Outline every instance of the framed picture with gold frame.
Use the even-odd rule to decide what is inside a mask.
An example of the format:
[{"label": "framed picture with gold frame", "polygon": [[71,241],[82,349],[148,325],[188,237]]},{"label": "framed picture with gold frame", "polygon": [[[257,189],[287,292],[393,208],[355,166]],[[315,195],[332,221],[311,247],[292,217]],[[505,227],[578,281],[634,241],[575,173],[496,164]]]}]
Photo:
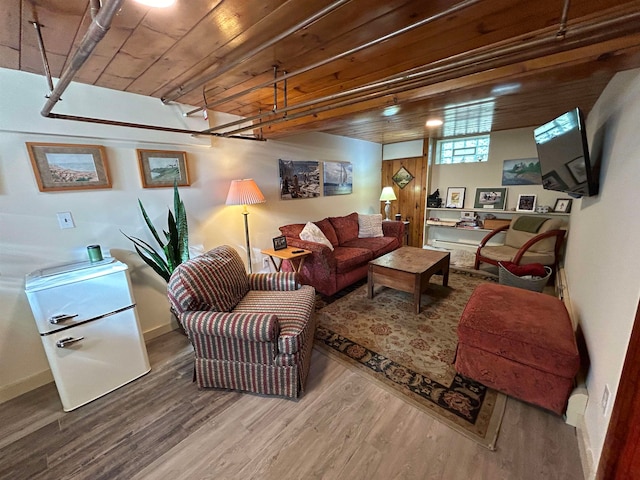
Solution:
[{"label": "framed picture with gold frame", "polygon": [[141,179],[143,188],[152,188],[173,187],[175,182],[179,186],[189,186],[190,182],[186,156],[186,152],[173,151],[145,150],[138,149],[137,152]]},{"label": "framed picture with gold frame", "polygon": [[111,188],[111,182],[107,163],[105,147],[98,145],[85,145],[41,143],[27,142],[26,145],[31,161],[38,187],[41,192]]}]

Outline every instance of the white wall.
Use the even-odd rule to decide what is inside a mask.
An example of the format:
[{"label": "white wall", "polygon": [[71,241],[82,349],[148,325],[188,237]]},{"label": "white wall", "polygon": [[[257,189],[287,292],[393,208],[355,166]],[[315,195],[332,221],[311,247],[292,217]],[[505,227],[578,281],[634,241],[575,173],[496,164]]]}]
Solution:
[{"label": "white wall", "polygon": [[[137,200],[141,199],[155,224],[165,226],[168,206],[172,206],[172,188],[142,189],[135,152],[137,148],[186,151],[193,185],[180,189],[188,214],[191,246],[205,250],[224,243],[232,245],[246,258],[242,206],[224,206],[230,180],[253,177],[267,198],[267,203],[248,207],[254,272],[262,268],[260,249],[270,247],[272,237],[279,235],[278,226],[292,222],[303,222],[352,212],[373,213],[379,211],[381,145],[322,134],[301,135],[281,141],[260,142],[209,138],[41,118],[39,113],[45,101],[46,83],[43,77],[0,68],[0,201],[0,402],[51,380],[45,355],[24,292],[24,275],[43,266],[86,259],[86,245],[97,243],[129,265],[143,331],[152,334],[168,330],[170,326],[165,284],[132,253],[132,246],[119,230],[151,240],[137,207]],[[113,185],[111,189],[45,193],[39,192],[24,142],[38,142],[105,145]],[[165,106],[159,100],[73,83],[54,112],[201,130],[209,126],[200,118],[183,118],[181,112],[191,108],[177,105]],[[354,176],[353,195],[284,201],[279,200],[278,158],[301,160],[352,161]],[[72,212],[77,228],[62,230],[57,227],[56,212]]]},{"label": "white wall", "polygon": [[[590,442],[594,464],[598,463],[610,418],[611,409],[618,385],[640,295],[638,240],[640,236],[640,220],[636,208],[640,201],[640,138],[637,127],[640,116],[640,69],[618,74],[607,87],[588,117],[586,124],[593,156],[593,138],[600,128],[604,135],[600,192],[598,196],[586,198],[574,203],[572,210],[571,231],[568,241],[565,265],[571,300],[584,332],[591,364],[587,379],[589,399],[585,415],[585,424]],[[604,411],[601,401],[606,384],[613,395]]]},{"label": "white wall", "polygon": [[536,146],[533,137],[533,128],[524,128],[492,133],[489,154],[488,162],[476,163],[433,165],[430,194],[439,188],[441,198],[445,201],[448,187],[466,187],[464,208],[473,208],[474,204],[476,188],[489,188],[494,187],[507,188],[507,210],[515,210],[519,194],[537,194],[537,205],[547,205],[553,207],[557,198],[567,196],[558,192],[544,190],[541,185],[511,186],[501,187],[502,179],[503,161],[508,160],[537,158]]}]

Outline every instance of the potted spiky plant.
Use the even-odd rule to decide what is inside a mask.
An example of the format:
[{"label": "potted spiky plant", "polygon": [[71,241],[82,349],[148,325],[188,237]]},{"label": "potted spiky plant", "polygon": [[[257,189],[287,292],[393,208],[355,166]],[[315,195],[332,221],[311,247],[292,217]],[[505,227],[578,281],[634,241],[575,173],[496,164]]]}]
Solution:
[{"label": "potted spiky plant", "polygon": [[163,241],[148,216],[142,202],[138,200],[139,206],[146,223],[155,240],[161,248],[164,255],[160,254],[153,246],[137,237],[130,236],[122,232],[134,245],[136,251],[143,261],[167,282],[177,266],[189,259],[187,218],[184,205],[180,198],[177,185],[174,184],[174,215],[169,208],[167,224],[167,231],[163,230],[165,240]]}]

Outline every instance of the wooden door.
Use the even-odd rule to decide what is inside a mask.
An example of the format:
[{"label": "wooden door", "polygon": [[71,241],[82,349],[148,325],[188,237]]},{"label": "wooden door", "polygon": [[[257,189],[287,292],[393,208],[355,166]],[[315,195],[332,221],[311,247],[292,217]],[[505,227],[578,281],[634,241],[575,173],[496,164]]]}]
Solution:
[{"label": "wooden door", "polygon": [[[416,247],[423,247],[424,216],[426,196],[426,183],[427,165],[426,156],[382,161],[381,175],[382,187],[389,186],[393,187],[397,200],[391,202],[390,218],[394,219],[395,213],[400,213],[403,220],[409,220],[409,240],[408,245]],[[403,167],[413,178],[402,188],[394,182],[393,178]],[[384,216],[384,202],[381,202],[380,211]]]}]

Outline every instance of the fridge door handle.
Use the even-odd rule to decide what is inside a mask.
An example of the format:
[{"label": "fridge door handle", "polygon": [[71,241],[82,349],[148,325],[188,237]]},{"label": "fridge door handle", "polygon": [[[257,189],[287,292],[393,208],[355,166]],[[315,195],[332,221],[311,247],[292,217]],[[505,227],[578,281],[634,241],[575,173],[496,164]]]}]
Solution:
[{"label": "fridge door handle", "polygon": [[78,316],[78,314],[72,314],[74,315],[68,314],[59,314],[53,316],[49,318],[49,322],[52,324],[57,324],[60,322],[64,322],[64,321],[72,319]]},{"label": "fridge door handle", "polygon": [[84,339],[84,337],[72,338],[74,337],[66,337],[57,341],[56,342],[56,346],[59,348],[65,348],[68,346],[80,341]]}]

